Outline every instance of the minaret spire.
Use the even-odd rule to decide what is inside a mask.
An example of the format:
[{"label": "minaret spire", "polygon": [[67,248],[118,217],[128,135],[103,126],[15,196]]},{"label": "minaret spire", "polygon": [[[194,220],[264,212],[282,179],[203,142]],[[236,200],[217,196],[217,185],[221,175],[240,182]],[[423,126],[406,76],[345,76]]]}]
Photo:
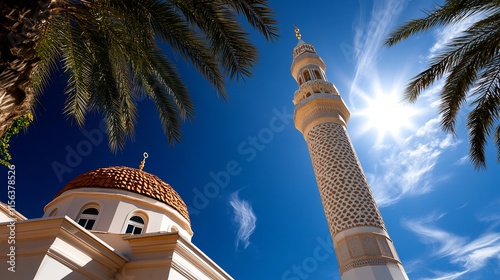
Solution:
[{"label": "minaret spire", "polygon": [[140,170],[142,171],[145,165],[145,162],[148,157],[148,153],[146,152],[144,152],[143,155],[143,160],[140,162],[139,169]]},{"label": "minaret spire", "polygon": [[[292,75],[300,87],[294,94],[293,102],[295,106],[294,122],[297,129],[302,132],[308,146],[322,202],[336,253],[342,280],[408,280],[407,276],[388,233],[347,132],[346,126],[351,114],[335,86],[326,79],[326,66],[315,50],[313,46],[302,41],[293,49]],[[296,37],[300,40],[299,29],[295,26]]]},{"label": "minaret spire", "polygon": [[295,34],[297,39],[300,40],[301,40],[301,37],[300,30],[296,24],[294,24],[295,30]]}]

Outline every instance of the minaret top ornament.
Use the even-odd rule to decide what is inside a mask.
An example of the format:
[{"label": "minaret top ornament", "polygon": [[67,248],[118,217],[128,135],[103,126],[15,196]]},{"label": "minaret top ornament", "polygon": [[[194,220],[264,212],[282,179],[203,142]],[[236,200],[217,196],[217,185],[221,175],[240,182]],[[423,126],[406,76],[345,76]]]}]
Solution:
[{"label": "minaret top ornament", "polygon": [[148,157],[148,154],[149,153],[145,152],[143,154],[143,160],[140,162],[139,169],[140,170],[142,171],[144,167],[145,163],[145,161]]},{"label": "minaret top ornament", "polygon": [[295,30],[295,34],[298,40],[302,39],[301,38],[300,30],[296,24],[294,24]]}]

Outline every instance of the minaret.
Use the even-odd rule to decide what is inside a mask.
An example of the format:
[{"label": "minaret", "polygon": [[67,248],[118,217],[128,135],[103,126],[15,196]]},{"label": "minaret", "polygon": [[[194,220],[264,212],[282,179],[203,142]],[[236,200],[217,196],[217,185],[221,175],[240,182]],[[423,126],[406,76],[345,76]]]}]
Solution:
[{"label": "minaret", "polygon": [[333,241],[342,280],[373,280],[408,279],[384,224],[361,166],[351,142],[346,127],[350,113],[334,85],[326,80],[326,66],[316,52],[313,46],[302,41],[298,27],[294,30],[299,41],[293,52],[292,75],[300,87],[294,94],[293,102],[295,106],[294,119],[296,128],[303,134],[308,146],[322,202]]}]

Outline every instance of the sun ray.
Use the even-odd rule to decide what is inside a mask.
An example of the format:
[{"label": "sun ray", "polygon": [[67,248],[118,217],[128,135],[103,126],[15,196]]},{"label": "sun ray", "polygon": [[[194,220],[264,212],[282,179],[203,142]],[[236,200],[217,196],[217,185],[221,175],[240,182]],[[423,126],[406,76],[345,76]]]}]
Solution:
[{"label": "sun ray", "polygon": [[402,90],[395,87],[388,91],[377,81],[372,85],[373,93],[369,94],[365,92],[358,92],[360,98],[354,116],[363,118],[363,124],[359,132],[363,134],[374,130],[377,136],[375,146],[380,147],[389,138],[397,142],[402,141],[402,135],[405,130],[412,130],[416,129],[413,119],[422,112],[412,104],[402,100]]}]

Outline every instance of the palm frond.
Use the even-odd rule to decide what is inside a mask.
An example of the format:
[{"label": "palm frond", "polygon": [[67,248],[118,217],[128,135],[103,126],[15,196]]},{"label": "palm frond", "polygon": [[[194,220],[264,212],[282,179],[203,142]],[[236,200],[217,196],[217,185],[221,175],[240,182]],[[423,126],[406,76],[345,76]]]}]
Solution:
[{"label": "palm frond", "polygon": [[250,76],[257,59],[257,52],[255,47],[250,42],[247,34],[243,29],[237,20],[235,14],[219,1],[199,0],[193,1],[178,0],[173,2],[181,10],[188,21],[193,24],[203,32],[210,43],[210,45],[220,63],[225,75],[229,76],[230,79],[239,79]]},{"label": "palm frond", "polygon": [[436,26],[440,26],[461,21],[463,19],[475,14],[481,13],[485,13],[499,10],[499,5],[498,0],[447,0],[443,6],[439,6],[431,11],[426,12],[427,17],[420,19],[411,20],[394,31],[390,33],[384,43],[387,46],[392,46],[401,41],[415,34],[426,31]]},{"label": "palm frond", "polygon": [[157,108],[158,113],[163,127],[164,132],[166,133],[169,144],[173,144],[181,141],[181,128],[179,120],[180,118],[177,106],[172,100],[170,95],[164,91],[162,85],[152,76],[142,78],[145,87],[145,91],[154,102]]},{"label": "palm frond", "polygon": [[480,21],[473,25],[461,36],[452,41],[451,48],[457,48],[461,53],[447,79],[441,95],[441,103],[440,110],[443,115],[442,123],[444,130],[454,132],[455,121],[457,113],[466,99],[469,89],[476,83],[477,79],[478,73],[482,68],[491,63],[498,54],[500,50],[500,29],[498,29],[496,23],[500,22],[500,13],[492,18],[488,18]]},{"label": "palm frond", "polygon": [[[133,14],[125,12],[120,13],[120,17],[124,18],[123,23],[137,29],[136,31],[131,29],[130,32],[138,32],[141,34],[153,34],[153,40],[155,34],[172,48],[175,54],[180,55],[185,61],[189,62],[199,71],[202,76],[208,80],[222,98],[227,99],[227,95],[222,74],[218,66],[217,56],[214,55],[206,41],[205,37],[198,33],[187,23],[185,18],[180,14],[178,8],[168,1],[148,0],[124,0],[120,1],[112,1],[115,5],[133,10]],[[138,40],[148,46],[148,40]]]},{"label": "palm frond", "polygon": [[457,114],[461,108],[470,98],[474,98],[471,104],[473,108],[467,119],[467,126],[469,130],[470,158],[476,169],[484,168],[486,164],[485,145],[492,132],[496,128],[494,139],[497,149],[497,157],[500,162],[500,124],[498,126],[500,111],[500,0],[447,0],[444,5],[429,12],[425,18],[411,21],[402,26],[387,37],[385,44],[390,46],[410,36],[438,25],[454,24],[474,15],[481,14],[470,27],[447,44],[442,52],[433,58],[429,67],[411,80],[406,89],[405,95],[406,99],[412,102],[416,100],[420,93],[442,77],[446,77],[445,84],[440,95],[440,111],[442,115],[441,122],[443,130],[454,133]]},{"label": "palm frond", "polygon": [[476,168],[484,168],[486,159],[484,152],[485,145],[487,138],[491,133],[493,129],[493,125],[499,120],[500,114],[500,68],[497,66],[500,65],[500,55],[497,55],[483,70],[478,81],[478,85],[473,91],[472,96],[476,97],[472,104],[474,108],[468,116],[467,126],[469,129],[470,147],[470,154],[471,160]]},{"label": "palm frond", "polygon": [[266,1],[258,0],[224,0],[225,4],[231,7],[236,10],[240,14],[244,14],[250,24],[258,30],[264,35],[267,40],[273,40],[279,38],[278,32],[277,23],[273,17],[273,12],[271,8],[267,5]]},{"label": "palm frond", "polygon": [[159,51],[151,53],[149,57],[150,59],[151,65],[154,70],[153,74],[170,96],[174,97],[175,103],[179,110],[179,114],[182,119],[193,119],[194,115],[194,105],[190,97],[187,89],[182,82],[182,79],[178,75],[175,65],[168,60],[168,58]]},{"label": "palm frond", "polygon": [[91,59],[93,59],[92,91],[99,94],[93,94],[90,103],[90,107],[101,112],[103,114],[106,124],[110,149],[115,152],[119,149],[123,148],[126,140],[126,133],[127,129],[124,122],[124,112],[121,107],[124,103],[119,91],[115,78],[113,63],[110,59],[109,52],[110,47],[109,42],[104,33],[95,32],[90,36],[91,42],[90,48],[93,50]]},{"label": "palm frond", "polygon": [[495,132],[494,137],[494,141],[497,151],[497,161],[500,162],[500,125],[498,125]]},{"label": "palm frond", "polygon": [[88,107],[87,105],[91,95],[89,88],[91,72],[92,70],[88,62],[87,55],[87,43],[82,35],[83,31],[70,15],[66,15],[65,21],[65,25],[59,29],[59,37],[63,69],[68,77],[68,81],[65,92],[68,96],[65,103],[63,112],[68,116],[73,116],[79,126],[83,126],[85,121],[85,117]]},{"label": "palm frond", "polygon": [[154,101],[170,144],[180,140],[180,121],[194,118],[194,107],[187,88],[172,60],[164,53],[165,49],[193,65],[200,74],[209,81],[219,95],[226,99],[227,95],[224,82],[225,77],[238,79],[250,76],[257,59],[257,50],[250,41],[249,36],[238,20],[244,18],[269,41],[278,38],[276,22],[266,0],[102,0],[94,1],[74,0],[62,0],[51,6],[51,18],[41,33],[36,52],[42,60],[33,75],[33,87],[38,91],[46,84],[51,71],[57,66],[56,60],[61,60],[62,68],[69,80],[65,90],[67,97],[64,107],[65,115],[73,118],[79,126],[84,125],[86,114],[92,110],[102,114],[106,122],[110,148],[113,152],[123,147],[128,137],[133,134],[137,113],[135,97],[144,92]]},{"label": "palm frond", "polygon": [[51,74],[55,72],[57,68],[56,60],[57,60],[60,54],[58,47],[59,44],[58,39],[59,38],[57,30],[61,28],[62,17],[58,16],[54,16],[51,21],[44,25],[44,29],[40,31],[40,38],[37,43],[35,49],[41,61],[33,72],[31,78],[31,85],[35,93],[41,93],[48,85]]}]

